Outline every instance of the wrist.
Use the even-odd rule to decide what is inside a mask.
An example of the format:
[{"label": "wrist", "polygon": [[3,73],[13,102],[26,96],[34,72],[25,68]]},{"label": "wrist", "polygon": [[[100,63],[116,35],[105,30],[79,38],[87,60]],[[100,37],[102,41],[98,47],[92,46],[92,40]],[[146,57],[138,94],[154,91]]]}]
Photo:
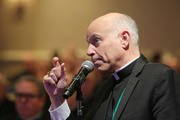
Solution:
[{"label": "wrist", "polygon": [[63,97],[57,96],[52,96],[54,97],[50,97],[51,105],[51,109],[55,109],[59,107],[60,105],[64,103],[65,99]]}]

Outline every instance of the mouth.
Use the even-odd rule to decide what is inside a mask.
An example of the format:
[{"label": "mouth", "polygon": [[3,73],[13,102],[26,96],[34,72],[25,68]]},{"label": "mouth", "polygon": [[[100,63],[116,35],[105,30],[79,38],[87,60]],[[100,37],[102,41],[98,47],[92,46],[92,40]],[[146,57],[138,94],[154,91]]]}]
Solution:
[{"label": "mouth", "polygon": [[92,58],[92,61],[96,67],[98,65],[100,61],[101,62],[102,62],[102,58]]}]

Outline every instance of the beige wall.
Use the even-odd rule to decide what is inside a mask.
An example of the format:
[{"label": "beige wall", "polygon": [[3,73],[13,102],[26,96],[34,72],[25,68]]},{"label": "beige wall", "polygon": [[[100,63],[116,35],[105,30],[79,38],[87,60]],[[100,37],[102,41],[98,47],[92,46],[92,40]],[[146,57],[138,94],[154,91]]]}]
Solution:
[{"label": "beige wall", "polygon": [[[23,55],[26,54],[26,51],[31,53],[38,58],[46,59],[48,52],[56,49],[60,51],[64,51],[67,47],[72,45],[76,46],[81,50],[85,50],[87,46],[85,39],[87,38],[85,36],[88,24],[95,18],[106,13],[111,12],[120,12],[125,13],[131,16],[135,19],[138,25],[140,33],[140,42],[141,48],[145,51],[149,51],[158,49],[163,50],[170,51],[179,56],[180,56],[180,12],[180,5],[179,0],[73,0],[70,1],[66,0],[1,0],[0,5],[0,37],[1,59],[7,60],[21,60]],[[23,14],[22,18],[18,18],[16,10],[17,6],[16,1],[24,1],[24,5]]]}]

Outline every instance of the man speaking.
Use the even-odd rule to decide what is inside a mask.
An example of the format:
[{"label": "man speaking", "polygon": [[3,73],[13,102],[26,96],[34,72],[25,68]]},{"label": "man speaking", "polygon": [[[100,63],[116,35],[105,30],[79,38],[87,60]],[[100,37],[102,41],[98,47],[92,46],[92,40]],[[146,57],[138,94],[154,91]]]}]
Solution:
[{"label": "man speaking", "polygon": [[[94,65],[100,72],[104,73],[109,74],[109,78],[103,82],[101,86],[96,93],[90,109],[84,118],[84,120],[178,120],[180,115],[179,108],[179,101],[180,91],[177,86],[180,86],[180,78],[178,74],[173,70],[167,66],[161,64],[149,63],[144,56],[140,54],[138,43],[139,39],[137,26],[133,19],[128,16],[124,14],[116,13],[110,13],[96,19],[89,25],[87,33],[87,40],[88,44],[87,55],[90,56],[92,61]],[[44,85],[47,92],[49,96],[51,101],[50,112],[52,119],[59,120],[74,119],[69,108],[67,102],[63,96],[65,89],[67,86],[66,79],[67,81],[65,70],[64,63],[60,64],[57,57],[52,60],[54,67],[49,74],[44,76]]]}]

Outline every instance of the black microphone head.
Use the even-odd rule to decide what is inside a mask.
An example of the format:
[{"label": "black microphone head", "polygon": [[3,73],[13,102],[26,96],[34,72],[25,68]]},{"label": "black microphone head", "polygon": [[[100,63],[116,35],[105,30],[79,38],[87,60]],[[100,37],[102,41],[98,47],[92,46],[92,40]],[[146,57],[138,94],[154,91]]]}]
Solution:
[{"label": "black microphone head", "polygon": [[81,66],[81,67],[85,67],[88,71],[88,72],[92,72],[94,69],[94,65],[91,61],[87,60],[83,62]]},{"label": "black microphone head", "polygon": [[87,75],[88,75],[88,73],[92,72],[94,68],[94,64],[90,61],[87,60],[83,62],[81,66],[81,68],[78,73],[79,74],[76,74],[73,78],[73,79],[70,84],[66,89],[63,96],[65,97],[63,98],[67,98],[66,99],[71,96],[74,92],[75,91],[79,88],[80,88],[82,84],[85,80]]}]

